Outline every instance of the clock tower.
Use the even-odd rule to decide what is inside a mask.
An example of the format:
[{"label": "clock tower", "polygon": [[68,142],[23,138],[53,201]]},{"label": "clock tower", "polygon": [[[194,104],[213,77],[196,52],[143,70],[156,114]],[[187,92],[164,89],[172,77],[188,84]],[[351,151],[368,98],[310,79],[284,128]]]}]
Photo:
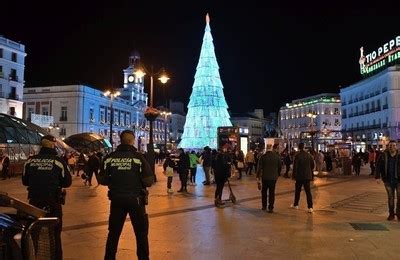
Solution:
[{"label": "clock tower", "polygon": [[123,70],[124,76],[124,81],[123,88],[121,92],[121,97],[130,101],[133,106],[139,103],[143,103],[147,106],[147,93],[144,92],[144,79],[136,77],[133,73],[135,68],[135,66],[139,66],[140,56],[138,51],[132,51],[129,57],[129,67]]}]

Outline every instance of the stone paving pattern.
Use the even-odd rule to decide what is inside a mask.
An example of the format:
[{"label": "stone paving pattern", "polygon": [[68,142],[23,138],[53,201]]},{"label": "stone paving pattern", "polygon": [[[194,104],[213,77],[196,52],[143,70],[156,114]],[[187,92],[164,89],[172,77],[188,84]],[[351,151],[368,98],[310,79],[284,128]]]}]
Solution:
[{"label": "stone paving pattern", "polygon": [[[205,176],[197,175],[197,186],[188,186],[189,193],[168,195],[166,191],[166,179],[161,172],[161,167],[157,166],[158,182],[149,189],[150,193],[148,211],[150,218],[149,238],[151,259],[344,259],[400,259],[400,222],[387,222],[386,196],[383,184],[378,185],[372,177],[368,176],[369,168],[363,168],[361,176],[341,176],[317,178],[312,185],[315,214],[307,213],[305,193],[301,193],[300,210],[289,208],[294,196],[294,180],[280,178],[277,183],[275,209],[273,214],[261,211],[261,202],[254,175],[244,177],[240,180],[232,180],[232,188],[238,200],[236,206],[229,203],[223,208],[215,208],[213,205],[215,186],[203,186],[201,182]],[[81,178],[73,177],[73,186],[68,189],[67,202],[64,208],[64,230],[62,235],[64,255],[64,259],[103,259],[108,226],[109,204],[107,197],[107,187],[85,187]],[[119,242],[118,259],[136,259],[136,246],[134,234],[128,218]],[[0,189],[22,199],[26,199],[26,190],[18,177],[0,182]],[[387,227],[389,231],[356,231],[349,223],[379,223]],[[177,174],[173,182],[175,192],[179,188],[179,179]],[[224,197],[228,199],[229,191],[227,185],[224,190]],[[353,205],[355,209],[347,208],[342,205]]]}]

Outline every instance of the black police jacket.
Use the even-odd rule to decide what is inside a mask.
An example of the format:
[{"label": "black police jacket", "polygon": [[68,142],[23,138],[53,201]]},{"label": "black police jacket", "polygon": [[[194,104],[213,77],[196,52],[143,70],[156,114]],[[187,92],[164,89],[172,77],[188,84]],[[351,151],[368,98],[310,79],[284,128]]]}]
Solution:
[{"label": "black police jacket", "polygon": [[99,183],[109,187],[108,195],[110,199],[121,197],[133,197],[140,196],[142,191],[146,187],[150,187],[154,181],[154,176],[150,167],[150,166],[143,156],[143,155],[138,152],[134,146],[121,144],[117,148],[116,150],[105,157],[103,161],[98,178]]},{"label": "black police jacket", "polygon": [[65,161],[59,157],[54,149],[42,147],[39,153],[26,161],[22,178],[23,185],[28,186],[28,198],[48,198],[49,196],[57,199],[62,188],[65,188],[70,186],[72,182],[70,173]]}]

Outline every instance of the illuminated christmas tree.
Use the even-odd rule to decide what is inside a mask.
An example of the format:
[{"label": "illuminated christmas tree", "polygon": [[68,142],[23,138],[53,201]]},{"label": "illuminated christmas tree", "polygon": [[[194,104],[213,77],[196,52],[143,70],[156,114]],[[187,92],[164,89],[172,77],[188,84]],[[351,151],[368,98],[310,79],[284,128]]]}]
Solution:
[{"label": "illuminated christmas tree", "polygon": [[206,145],[213,149],[217,149],[217,128],[223,126],[232,126],[229,115],[227,110],[228,106],[224,97],[223,88],[219,73],[219,69],[214,50],[213,40],[209,23],[210,21],[208,14],[206,15],[206,26],[199,61],[196,70],[195,78],[192,92],[188,106],[188,111],[181,141],[179,147],[186,149],[203,149]]}]

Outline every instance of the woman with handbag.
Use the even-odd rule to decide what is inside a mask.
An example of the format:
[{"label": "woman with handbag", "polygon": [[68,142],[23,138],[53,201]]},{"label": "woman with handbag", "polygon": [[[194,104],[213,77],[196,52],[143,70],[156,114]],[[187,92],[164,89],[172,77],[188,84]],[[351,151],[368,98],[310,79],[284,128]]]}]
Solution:
[{"label": "woman with handbag", "polygon": [[171,159],[170,154],[166,154],[166,158],[163,165],[164,172],[163,170],[164,175],[168,178],[167,183],[167,191],[168,193],[172,193],[174,192],[172,188],[172,182],[174,174],[174,171],[176,167],[176,163]]},{"label": "woman with handbag", "polygon": [[238,179],[239,181],[242,177],[242,171],[244,168],[245,167],[244,162],[244,154],[242,150],[236,150],[235,155],[235,165],[239,175]]}]

